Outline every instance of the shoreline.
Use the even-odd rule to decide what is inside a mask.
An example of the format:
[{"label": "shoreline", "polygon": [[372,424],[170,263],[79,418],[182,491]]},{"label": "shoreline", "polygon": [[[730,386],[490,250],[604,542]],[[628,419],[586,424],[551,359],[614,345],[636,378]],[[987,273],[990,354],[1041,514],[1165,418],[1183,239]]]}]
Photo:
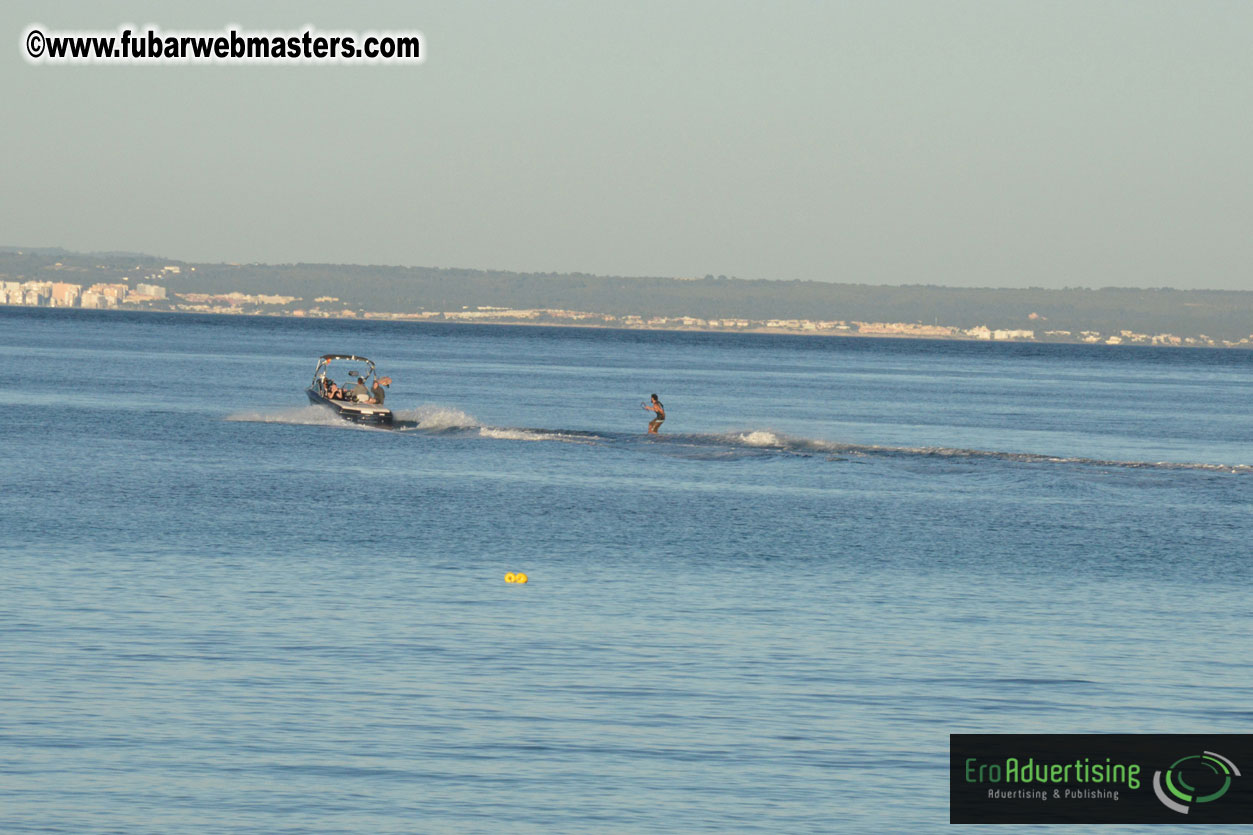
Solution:
[{"label": "shoreline", "polygon": [[833,332],[826,330],[774,327],[717,328],[681,325],[673,327],[639,326],[590,322],[568,322],[478,318],[467,320],[430,317],[420,318],[403,314],[396,315],[370,312],[352,316],[333,315],[299,316],[288,313],[261,311],[202,311],[143,308],[89,308],[0,304],[0,311],[68,311],[105,314],[125,313],[282,319],[306,321],[381,322],[408,324],[465,325],[539,327],[655,333],[722,334],[745,334],[826,338],[934,341],[991,344],[1048,345],[1067,345],[1118,348],[1130,347],[1166,349],[1253,350],[1253,342],[1220,342],[1179,344],[1137,341],[1108,342],[1104,340],[1091,341],[1075,339],[982,338],[963,334],[864,333],[855,331]]}]

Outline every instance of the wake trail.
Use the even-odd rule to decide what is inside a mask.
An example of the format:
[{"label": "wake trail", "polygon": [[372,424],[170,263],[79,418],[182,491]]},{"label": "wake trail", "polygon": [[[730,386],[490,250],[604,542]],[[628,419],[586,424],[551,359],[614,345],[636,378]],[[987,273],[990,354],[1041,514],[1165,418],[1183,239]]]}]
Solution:
[{"label": "wake trail", "polygon": [[344,420],[325,407],[314,405],[307,405],[266,411],[249,411],[230,414],[223,419],[230,422],[253,422],[298,425],[343,426],[355,428],[354,424]]},{"label": "wake trail", "polygon": [[394,411],[394,429],[401,431],[416,431],[428,434],[451,434],[472,435],[495,440],[534,441],[549,441],[583,443],[592,443],[605,440],[603,436],[584,431],[518,427],[499,427],[482,424],[479,420],[459,409],[437,405],[425,405],[412,410]]},{"label": "wake trail", "polygon": [[748,432],[732,433],[713,437],[724,438],[727,442],[755,448],[770,449],[786,452],[869,457],[902,457],[979,460],[988,459],[1025,463],[1063,464],[1140,469],[1195,470],[1240,473],[1253,473],[1253,465],[1155,461],[1132,461],[1073,456],[1061,456],[1027,452],[1017,452],[934,446],[897,446],[845,443],[793,437],[766,430],[753,430]]},{"label": "wake trail", "polygon": [[654,450],[680,456],[729,459],[767,455],[822,456],[831,461],[853,458],[874,459],[935,459],[953,461],[998,461],[1028,464],[1069,465],[1125,469],[1206,471],[1253,475],[1253,465],[1160,461],[1136,461],[938,446],[901,446],[849,443],[793,436],[767,429],[707,433],[646,435],[638,432],[593,432],[585,430],[532,427],[490,426],[456,407],[429,403],[409,410],[394,410],[395,423],[391,427],[367,426],[346,421],[322,407],[313,405],[262,412],[242,412],[225,417],[229,421],[326,426],[435,436],[474,437],[489,440],[528,442],[554,442]]}]

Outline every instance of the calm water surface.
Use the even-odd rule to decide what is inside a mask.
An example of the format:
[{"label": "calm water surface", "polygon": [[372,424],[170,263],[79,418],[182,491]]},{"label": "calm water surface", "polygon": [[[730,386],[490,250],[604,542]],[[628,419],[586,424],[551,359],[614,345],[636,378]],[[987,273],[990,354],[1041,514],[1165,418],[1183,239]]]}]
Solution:
[{"label": "calm water surface", "polygon": [[[1253,352],[990,344],[196,317],[1,308],[0,345],[10,405],[0,420],[0,568],[0,830],[7,832],[772,832],[947,831],[947,735],[953,732],[1248,732],[1253,716],[1248,603],[1253,581]],[[307,405],[302,392],[320,353],[363,352],[396,380],[387,399],[401,420],[393,431],[343,425]],[[662,436],[646,438],[640,401],[655,390],[668,407]],[[504,584],[505,571],[527,571],[529,585]]]}]

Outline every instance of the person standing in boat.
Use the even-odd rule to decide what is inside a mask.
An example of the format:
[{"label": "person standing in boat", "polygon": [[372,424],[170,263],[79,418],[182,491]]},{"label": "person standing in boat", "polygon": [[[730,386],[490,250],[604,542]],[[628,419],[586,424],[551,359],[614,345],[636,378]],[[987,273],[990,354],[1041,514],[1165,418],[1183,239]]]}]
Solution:
[{"label": "person standing in boat", "polygon": [[369,402],[379,405],[384,405],[385,395],[384,387],[390,385],[391,381],[390,377],[377,378],[374,384],[373,388],[371,392],[372,396]]}]

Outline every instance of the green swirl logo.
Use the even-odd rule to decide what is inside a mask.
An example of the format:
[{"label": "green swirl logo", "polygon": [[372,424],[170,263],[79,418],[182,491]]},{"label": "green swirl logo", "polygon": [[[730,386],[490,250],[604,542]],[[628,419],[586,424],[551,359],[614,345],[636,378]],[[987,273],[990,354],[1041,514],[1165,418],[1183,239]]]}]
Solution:
[{"label": "green swirl logo", "polygon": [[1164,771],[1154,771],[1153,786],[1155,794],[1164,805],[1181,814],[1188,814],[1192,805],[1213,802],[1224,796],[1232,786],[1232,778],[1242,776],[1235,764],[1229,759],[1213,752],[1206,751],[1199,755],[1190,755],[1180,758]]}]

